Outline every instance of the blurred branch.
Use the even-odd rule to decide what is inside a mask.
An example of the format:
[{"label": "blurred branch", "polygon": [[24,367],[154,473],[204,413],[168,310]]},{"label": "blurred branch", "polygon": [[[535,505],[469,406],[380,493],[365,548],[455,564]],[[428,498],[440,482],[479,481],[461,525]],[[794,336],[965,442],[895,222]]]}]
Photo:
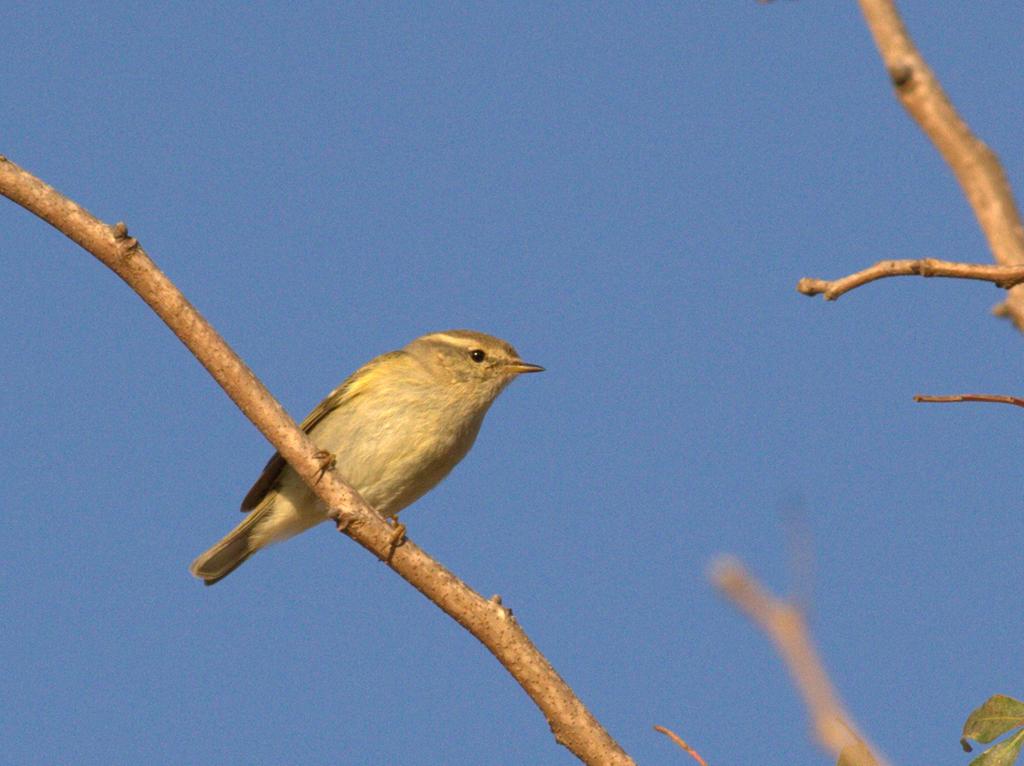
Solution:
[{"label": "blurred branch", "polygon": [[[1005,265],[1024,264],[1024,230],[1013,194],[997,155],[973,134],[951,103],[938,80],[912,41],[892,0],[859,0],[860,6],[900,102],[930,140],[952,170],[971,206],[997,263]],[[1024,331],[1024,286],[1012,290],[996,312],[1012,319],[1018,329]]]},{"label": "blurred branch", "polygon": [[915,395],[914,399],[916,402],[937,403],[980,402],[1009,404],[1020,407],[1024,407],[1024,398],[1005,395],[975,394],[960,394],[943,396],[931,395]]},{"label": "blurred branch", "polygon": [[688,754],[701,766],[707,766],[706,762],[700,754],[680,737],[672,731],[665,727],[656,724],[653,728],[660,733],[664,734],[679,746],[682,750]]},{"label": "blurred branch", "polygon": [[805,295],[812,296],[822,294],[826,300],[835,300],[843,294],[863,285],[880,279],[899,276],[943,277],[988,281],[994,283],[997,287],[1008,288],[1024,282],[1024,265],[1005,266],[1001,265],[960,263],[930,259],[913,260],[892,260],[880,261],[871,267],[839,279],[830,281],[813,278],[802,278],[797,285],[797,290]]},{"label": "blurred branch", "polygon": [[634,763],[603,728],[541,654],[499,599],[486,600],[408,540],[395,548],[392,528],[331,470],[323,474],[316,448],[246,365],[153,262],[121,222],[112,227],[0,155],[0,193],[46,221],[96,257],[118,275],[160,316],[244,413],[330,509],[341,530],[381,560],[484,644],[522,687],[546,717],[556,740],[588,764],[630,764]]},{"label": "blurred branch", "polygon": [[802,612],[797,607],[770,594],[745,570],[741,563],[729,557],[722,557],[713,564],[711,578],[716,587],[759,627],[774,643],[805,702],[818,740],[827,749],[850,766],[884,766],[885,762],[875,755],[844,709],[815,650]]}]

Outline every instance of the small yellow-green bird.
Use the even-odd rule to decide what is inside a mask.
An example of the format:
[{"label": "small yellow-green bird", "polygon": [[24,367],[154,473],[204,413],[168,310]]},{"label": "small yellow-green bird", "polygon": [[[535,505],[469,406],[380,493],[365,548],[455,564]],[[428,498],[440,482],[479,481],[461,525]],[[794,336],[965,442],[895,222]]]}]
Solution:
[{"label": "small yellow-green bird", "polygon": [[[493,336],[468,330],[453,330],[423,335],[403,348],[372,359],[336,388],[300,424],[321,450],[333,455],[337,472],[374,508],[385,517],[393,517],[440,482],[470,450],[490,405],[518,374],[543,371],[543,367],[523,362],[512,345]],[[208,586],[220,581],[262,547],[290,538],[328,519],[327,508],[279,454],[274,454],[240,506],[248,515],[235,529],[193,562],[189,571]]]}]

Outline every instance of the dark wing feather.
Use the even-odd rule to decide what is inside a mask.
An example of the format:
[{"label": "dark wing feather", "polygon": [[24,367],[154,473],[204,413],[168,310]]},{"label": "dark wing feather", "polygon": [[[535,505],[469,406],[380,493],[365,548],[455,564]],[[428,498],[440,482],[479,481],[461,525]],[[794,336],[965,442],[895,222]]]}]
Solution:
[{"label": "dark wing feather", "polygon": [[[400,350],[379,356],[365,365],[354,373],[335,389],[310,412],[299,426],[306,434],[311,434],[315,427],[331,412],[361,393],[366,375],[382,361],[405,354]],[[247,513],[256,508],[276,485],[281,474],[287,463],[276,451],[264,468],[260,476],[243,499],[240,510]]]},{"label": "dark wing feather", "polygon": [[276,451],[267,463],[259,477],[243,499],[240,510],[247,513],[255,509],[275,484],[287,462]]}]

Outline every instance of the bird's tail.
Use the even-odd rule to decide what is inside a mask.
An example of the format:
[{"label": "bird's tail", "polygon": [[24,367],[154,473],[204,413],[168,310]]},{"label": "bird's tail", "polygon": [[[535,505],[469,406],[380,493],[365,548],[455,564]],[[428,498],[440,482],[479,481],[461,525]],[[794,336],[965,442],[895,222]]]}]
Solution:
[{"label": "bird's tail", "polygon": [[203,580],[205,585],[212,585],[224,578],[244,562],[261,547],[253,538],[253,533],[271,510],[273,504],[266,504],[249,513],[244,520],[215,545],[195,559],[190,567],[190,571],[194,576]]}]

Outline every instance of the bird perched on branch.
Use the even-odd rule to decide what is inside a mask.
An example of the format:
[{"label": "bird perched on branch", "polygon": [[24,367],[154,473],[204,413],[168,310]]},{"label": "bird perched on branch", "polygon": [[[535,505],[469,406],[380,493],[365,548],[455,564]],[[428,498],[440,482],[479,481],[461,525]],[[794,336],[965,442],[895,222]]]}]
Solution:
[{"label": "bird perched on branch", "polygon": [[[423,335],[403,348],[372,359],[331,392],[300,424],[343,478],[379,513],[390,519],[438,484],[471,449],[486,413],[501,391],[519,374],[543,371],[542,367],[524,362],[509,343],[486,334],[462,329]],[[328,519],[327,508],[283,458],[275,453],[241,504],[248,515],[235,529],[194,561],[189,570],[208,585],[218,582],[260,549],[296,535]]]}]

